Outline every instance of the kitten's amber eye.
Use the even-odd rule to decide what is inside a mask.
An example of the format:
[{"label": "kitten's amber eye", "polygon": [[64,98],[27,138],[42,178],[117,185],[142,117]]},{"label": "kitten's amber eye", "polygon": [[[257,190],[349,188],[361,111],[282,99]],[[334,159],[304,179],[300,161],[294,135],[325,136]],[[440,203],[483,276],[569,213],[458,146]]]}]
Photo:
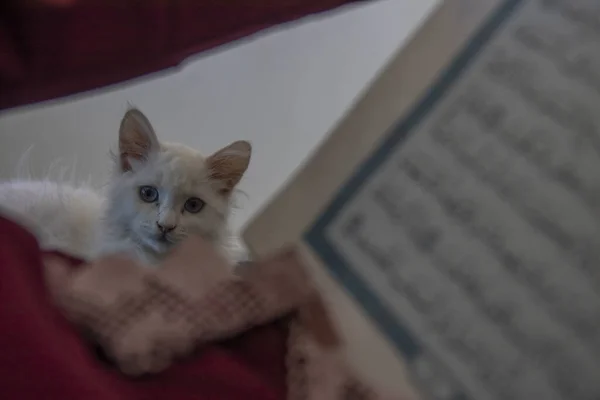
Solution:
[{"label": "kitten's amber eye", "polygon": [[186,202],[184,206],[185,211],[189,212],[190,213],[197,213],[201,211],[205,204],[201,199],[193,197],[194,198],[189,198]]},{"label": "kitten's amber eye", "polygon": [[142,186],[139,190],[139,195],[140,197],[143,201],[148,203],[152,203],[157,201],[159,196],[158,191],[155,187],[151,186]]}]

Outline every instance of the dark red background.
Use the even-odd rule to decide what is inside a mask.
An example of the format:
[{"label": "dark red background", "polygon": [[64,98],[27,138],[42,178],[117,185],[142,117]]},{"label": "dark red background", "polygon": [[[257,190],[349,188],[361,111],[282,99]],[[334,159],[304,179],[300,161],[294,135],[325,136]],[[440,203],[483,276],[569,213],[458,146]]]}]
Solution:
[{"label": "dark red background", "polygon": [[112,84],[177,65],[189,56],[278,24],[337,7],[352,0],[0,0],[0,109],[51,99]]}]

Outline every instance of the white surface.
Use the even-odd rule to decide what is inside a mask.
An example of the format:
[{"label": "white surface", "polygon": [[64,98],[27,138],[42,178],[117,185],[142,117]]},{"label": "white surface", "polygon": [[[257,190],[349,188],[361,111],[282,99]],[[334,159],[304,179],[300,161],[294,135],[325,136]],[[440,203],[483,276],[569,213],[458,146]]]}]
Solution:
[{"label": "white surface", "polygon": [[162,140],[183,142],[207,154],[237,139],[251,140],[254,147],[253,161],[241,188],[248,196],[240,196],[240,208],[234,216],[233,225],[238,228],[272,195],[333,126],[359,93],[434,7],[438,0],[387,0],[347,8],[325,16],[293,24],[188,62],[176,73],[155,76],[150,79],[60,102],[0,114],[0,179],[14,176],[19,158],[32,144],[30,163],[33,173],[41,177],[54,160],[61,159],[63,165],[76,165],[76,177],[90,178],[95,185],[103,185],[110,170],[108,150],[115,145],[119,121],[129,102],[140,108],[150,119]]}]

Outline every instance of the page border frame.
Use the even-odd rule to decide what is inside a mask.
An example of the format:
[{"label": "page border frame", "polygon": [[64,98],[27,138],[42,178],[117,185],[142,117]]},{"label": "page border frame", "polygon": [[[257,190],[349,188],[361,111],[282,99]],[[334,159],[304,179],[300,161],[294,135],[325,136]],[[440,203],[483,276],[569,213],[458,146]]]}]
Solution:
[{"label": "page border frame", "polygon": [[362,306],[381,331],[387,336],[409,362],[422,352],[419,343],[394,315],[387,308],[379,298],[358,275],[328,240],[325,233],[330,224],[334,221],[340,211],[354,196],[368,179],[388,158],[411,132],[421,123],[444,97],[471,64],[477,59],[480,52],[493,38],[526,0],[505,0],[491,14],[469,41],[411,111],[397,122],[387,135],[387,137],[374,153],[364,162],[359,167],[305,234],[303,238],[330,272]]}]

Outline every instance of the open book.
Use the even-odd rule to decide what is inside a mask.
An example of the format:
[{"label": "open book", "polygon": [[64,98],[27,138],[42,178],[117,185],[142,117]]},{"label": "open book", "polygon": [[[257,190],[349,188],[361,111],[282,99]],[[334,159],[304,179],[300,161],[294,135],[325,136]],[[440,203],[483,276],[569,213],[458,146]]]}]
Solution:
[{"label": "open book", "polygon": [[270,253],[286,245],[295,244],[307,260],[347,344],[347,357],[362,374],[381,386],[422,399],[600,400],[600,0],[446,0],[387,68],[290,183],[247,228],[243,237],[256,256]]}]

